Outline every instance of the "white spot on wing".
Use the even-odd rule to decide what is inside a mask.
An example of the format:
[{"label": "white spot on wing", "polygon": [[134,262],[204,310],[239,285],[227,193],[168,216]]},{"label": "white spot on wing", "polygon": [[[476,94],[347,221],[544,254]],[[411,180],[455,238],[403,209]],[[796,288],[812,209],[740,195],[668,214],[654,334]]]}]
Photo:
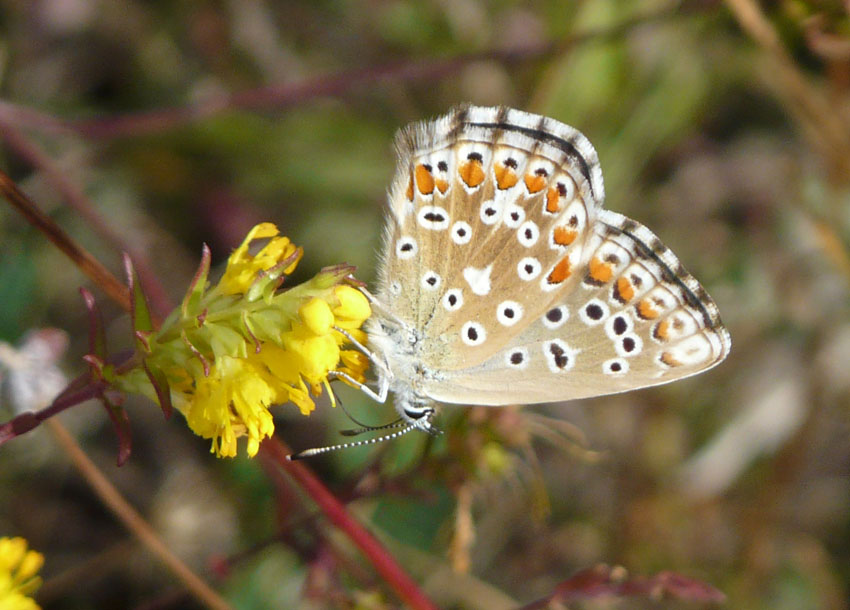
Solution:
[{"label": "white spot on wing", "polygon": [[484,328],[480,323],[469,321],[464,324],[461,330],[461,338],[464,343],[471,346],[476,346],[482,344],[486,339],[486,332]]},{"label": "white spot on wing", "polygon": [[525,210],[521,207],[513,203],[509,203],[504,207],[503,220],[504,224],[510,228],[517,229],[525,219]]},{"label": "white spot on wing", "polygon": [[535,258],[531,257],[527,257],[520,260],[517,266],[517,272],[520,278],[525,281],[530,281],[536,278],[540,273],[542,269],[541,263]]},{"label": "white spot on wing", "polygon": [[523,314],[523,306],[517,302],[508,300],[508,301],[501,302],[497,308],[497,321],[504,326],[512,326],[520,320]]},{"label": "white spot on wing", "polygon": [[492,264],[483,269],[477,269],[473,267],[466,267],[463,271],[463,276],[469,285],[473,293],[480,296],[484,296],[490,293],[491,287],[490,275],[493,267]]},{"label": "white spot on wing", "polygon": [[489,200],[482,203],[480,209],[480,220],[487,225],[494,225],[500,221],[502,212],[502,208],[500,204],[493,200]]},{"label": "white spot on wing", "polygon": [[447,229],[449,225],[449,218],[448,213],[445,209],[438,206],[422,206],[417,215],[417,220],[419,225],[426,229],[439,231]]},{"label": "white spot on wing", "polygon": [[528,367],[529,361],[529,353],[527,349],[522,347],[509,350],[505,352],[505,364],[510,368],[522,370]]},{"label": "white spot on wing", "polygon": [[459,245],[463,245],[469,242],[472,237],[472,230],[470,224],[464,221],[456,221],[452,227],[452,240]]},{"label": "white spot on wing", "polygon": [[564,324],[569,318],[569,311],[565,305],[561,305],[551,309],[544,314],[541,319],[542,322],[545,327],[553,330],[558,328]]},{"label": "white spot on wing", "polygon": [[399,259],[409,259],[414,257],[418,250],[417,242],[411,237],[400,237],[396,244],[396,254]]},{"label": "white spot on wing", "polygon": [[517,237],[520,244],[525,247],[528,248],[534,245],[539,238],[540,232],[538,226],[533,221],[529,220],[520,225],[517,231]]},{"label": "white spot on wing", "polygon": [[442,298],[443,307],[448,311],[455,311],[461,308],[463,304],[463,300],[462,289],[455,288],[447,291]]},{"label": "white spot on wing", "polygon": [[634,357],[641,353],[643,346],[643,340],[636,334],[630,333],[625,335],[620,339],[614,342],[615,349],[618,355],[622,357]]},{"label": "white spot on wing", "polygon": [[567,371],[573,368],[575,364],[576,356],[579,350],[571,348],[566,342],[560,339],[554,339],[543,343],[541,347],[549,369],[554,373],[559,373]]},{"label": "white spot on wing", "polygon": [[620,376],[625,374],[629,369],[629,365],[628,361],[621,358],[614,358],[603,362],[602,367],[603,373],[614,376]]},{"label": "white spot on wing", "polygon": [[441,278],[436,272],[432,271],[427,271],[422,277],[421,285],[424,290],[430,291],[434,291],[438,289],[441,283]]},{"label": "white spot on wing", "polygon": [[610,312],[609,308],[607,304],[595,298],[590,300],[579,309],[579,317],[587,326],[595,326],[605,321]]}]

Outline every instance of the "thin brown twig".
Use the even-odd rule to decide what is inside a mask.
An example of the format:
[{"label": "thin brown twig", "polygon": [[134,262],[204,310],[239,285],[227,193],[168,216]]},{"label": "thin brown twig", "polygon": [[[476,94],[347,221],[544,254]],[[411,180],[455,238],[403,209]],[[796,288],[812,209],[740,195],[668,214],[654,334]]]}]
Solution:
[{"label": "thin brown twig", "polygon": [[115,231],[97,211],[89,198],[84,194],[83,190],[62,172],[55,163],[35,142],[28,138],[9,122],[0,119],[0,129],[6,142],[14,152],[37,169],[43,172],[46,179],[64,198],[68,205],[72,208],[86,221],[88,226],[118,252],[127,252],[131,256],[145,288],[145,292],[156,312],[160,317],[164,317],[173,306],[165,290],[154,272],[146,252],[130,244],[128,240]]},{"label": "thin brown twig", "polygon": [[34,226],[65,254],[70,258],[73,263],[114,301],[127,311],[131,310],[128,289],[107,269],[72,238],[25,194],[21,191],[13,180],[0,169],[0,194]]},{"label": "thin brown twig", "polygon": [[232,610],[231,606],[199,577],[179,558],[171,552],[141,515],[133,508],[82,450],[64,426],[57,419],[50,419],[47,423],[51,431],[75,466],[104,504],[139,540],[143,546],[159,559],[186,587],[196,599],[209,608],[216,610]]}]

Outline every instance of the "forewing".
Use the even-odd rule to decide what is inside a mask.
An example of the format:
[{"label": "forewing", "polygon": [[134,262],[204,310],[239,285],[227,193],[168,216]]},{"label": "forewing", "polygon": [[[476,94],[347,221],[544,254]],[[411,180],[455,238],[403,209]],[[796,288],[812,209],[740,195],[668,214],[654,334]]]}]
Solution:
[{"label": "forewing", "polygon": [[578,131],[551,119],[504,108],[461,108],[441,119],[402,131],[397,139],[400,161],[390,194],[391,205],[379,296],[398,315],[420,333],[422,344],[417,351],[425,368],[437,371],[469,369],[487,361],[523,334],[550,308],[555,296],[576,287],[581,279],[576,272],[588,258],[588,248],[604,194],[596,151]]}]

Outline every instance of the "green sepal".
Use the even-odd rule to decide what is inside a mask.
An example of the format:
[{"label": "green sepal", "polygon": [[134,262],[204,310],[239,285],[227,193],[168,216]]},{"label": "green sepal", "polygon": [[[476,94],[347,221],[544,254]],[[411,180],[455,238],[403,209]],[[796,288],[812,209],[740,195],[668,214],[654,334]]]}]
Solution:
[{"label": "green sepal", "polygon": [[200,308],[200,304],[207,288],[211,257],[210,248],[205,244],[203,244],[201,261],[195,274],[189,286],[189,288],[181,304],[181,311],[184,318],[188,318],[195,315]]},{"label": "green sepal", "polygon": [[[136,343],[138,347],[146,352],[150,351],[145,338],[154,330],[152,318],[147,302],[131,260],[129,256],[125,253],[123,257],[128,286],[131,294],[131,315]],[[148,334],[140,336],[140,332]]]},{"label": "green sepal", "polygon": [[145,354],[151,354],[150,341],[150,337],[154,334],[153,331],[147,331],[135,330],[133,334],[135,335],[137,347],[141,349]]},{"label": "green sepal", "polygon": [[129,459],[132,449],[132,436],[129,418],[123,407],[116,401],[121,399],[117,394],[115,400],[109,397],[106,393],[102,393],[99,397],[113,425],[118,441],[118,452],[116,460],[118,467],[122,466]]},{"label": "green sepal", "polygon": [[270,302],[276,291],[282,284],[285,278],[285,270],[289,267],[301,257],[303,253],[303,249],[298,246],[291,255],[280,261],[272,267],[260,273],[254,281],[245,295],[247,302],[253,302],[262,298],[266,303]]},{"label": "green sepal", "polygon": [[210,346],[214,359],[222,356],[239,357],[246,357],[245,337],[240,333],[227,324],[213,324],[207,323],[205,326]]},{"label": "green sepal", "polygon": [[92,293],[84,288],[80,288],[80,293],[83,299],[88,312],[89,322],[88,336],[89,342],[89,346],[88,353],[97,358],[102,363],[108,359],[105,330],[103,322],[102,314]]},{"label": "green sepal", "polygon": [[201,362],[205,376],[208,376],[210,372],[210,364],[208,359],[203,354],[192,342],[185,331],[181,331],[181,338],[183,342],[193,354]]},{"label": "green sepal", "polygon": [[165,373],[159,368],[148,366],[148,362],[144,360],[143,365],[145,373],[154,389],[160,406],[166,419],[170,418],[173,411],[173,406],[171,400],[171,390]]},{"label": "green sepal", "polygon": [[106,376],[105,370],[106,366],[103,360],[98,356],[94,354],[85,354],[82,358],[88,365],[93,378],[99,380],[110,381]]}]

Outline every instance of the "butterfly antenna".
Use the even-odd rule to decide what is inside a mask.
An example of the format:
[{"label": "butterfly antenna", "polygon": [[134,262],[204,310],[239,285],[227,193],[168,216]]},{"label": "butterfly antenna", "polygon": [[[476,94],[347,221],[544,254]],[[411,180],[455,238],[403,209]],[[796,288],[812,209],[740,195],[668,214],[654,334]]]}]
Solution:
[{"label": "butterfly antenna", "polygon": [[343,430],[339,433],[345,436],[355,436],[363,433],[399,427],[403,425],[400,417],[387,424],[375,426],[364,423],[355,418],[346,408],[339,396],[334,393],[333,389],[329,387],[329,390],[333,397],[336,405],[337,403],[349,419],[360,428]]},{"label": "butterfly antenna", "polygon": [[407,425],[407,426],[393,433],[374,438],[322,447],[309,449],[287,456],[287,460],[294,461],[338,450],[369,445],[378,443],[398,438],[417,428],[415,425]]},{"label": "butterfly antenna", "polygon": [[356,423],[362,427],[353,429],[340,430],[339,433],[344,436],[356,436],[363,433],[402,427],[407,424],[399,418],[387,424],[376,426],[369,426],[353,420]]}]

